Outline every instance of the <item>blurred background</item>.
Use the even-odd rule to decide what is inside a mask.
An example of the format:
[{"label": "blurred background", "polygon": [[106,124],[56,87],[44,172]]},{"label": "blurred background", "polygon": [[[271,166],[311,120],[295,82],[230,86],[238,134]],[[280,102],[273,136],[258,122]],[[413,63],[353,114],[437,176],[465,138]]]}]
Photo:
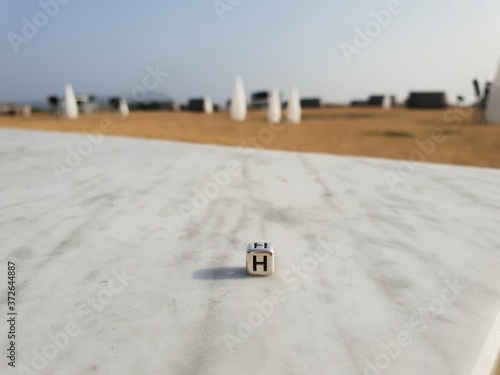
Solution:
[{"label": "blurred background", "polygon": [[[291,130],[274,143],[263,147],[396,158],[414,148],[412,140],[428,136],[428,131],[460,121],[460,128],[449,129],[449,136],[464,137],[453,139],[440,149],[454,148],[450,151],[441,151],[425,160],[495,167],[499,150],[497,130],[490,127],[477,129],[488,122],[484,113],[486,109],[485,94],[494,83],[500,56],[500,2],[492,0],[425,0],[419,1],[395,0],[348,2],[281,0],[270,2],[261,0],[247,1],[210,0],[191,2],[153,0],[148,2],[114,1],[43,0],[30,2],[7,0],[0,3],[0,50],[0,103],[3,114],[34,115],[29,119],[0,118],[0,126],[77,131],[94,127],[104,113],[117,112],[120,98],[125,98],[133,114],[118,127],[116,134],[235,145],[263,124],[269,91],[277,88],[285,111],[291,85],[298,87],[304,110],[302,121],[311,128]],[[228,114],[236,74],[242,76],[247,103],[250,109],[246,129],[234,129]],[[90,116],[67,124],[62,108],[65,96],[65,85],[70,83],[75,91],[79,112]],[[405,111],[412,94],[434,94],[418,113]],[[212,117],[191,116],[202,109],[200,99],[209,97],[216,115]],[[380,109],[386,96],[391,103],[392,113]],[[469,148],[467,158],[454,155],[465,147]],[[192,110],[184,116],[173,111]],[[139,132],[137,124],[150,129]]]}]

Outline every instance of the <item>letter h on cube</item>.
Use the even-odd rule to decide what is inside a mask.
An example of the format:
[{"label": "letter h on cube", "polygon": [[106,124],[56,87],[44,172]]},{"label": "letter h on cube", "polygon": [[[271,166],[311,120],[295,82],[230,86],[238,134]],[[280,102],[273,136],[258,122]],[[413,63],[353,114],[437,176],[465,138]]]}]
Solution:
[{"label": "letter h on cube", "polygon": [[248,244],[246,252],[246,265],[247,271],[250,275],[263,276],[271,275],[274,271],[274,252],[272,244],[265,242],[253,242]]}]

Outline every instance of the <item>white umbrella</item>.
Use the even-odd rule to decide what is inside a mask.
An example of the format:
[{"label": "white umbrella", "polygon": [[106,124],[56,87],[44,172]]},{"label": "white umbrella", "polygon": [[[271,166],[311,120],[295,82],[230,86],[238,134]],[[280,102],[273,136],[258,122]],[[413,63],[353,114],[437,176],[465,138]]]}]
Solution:
[{"label": "white umbrella", "polygon": [[204,98],[204,112],[207,114],[212,114],[213,112],[213,106],[210,96],[209,98],[208,96]]},{"label": "white umbrella", "polygon": [[499,66],[495,80],[493,83],[487,104],[486,113],[487,122],[491,124],[500,124],[500,66]]},{"label": "white umbrella", "polygon": [[277,89],[273,89],[271,93],[269,100],[268,107],[268,121],[271,123],[279,123],[281,120],[281,101],[279,96],[279,92]]},{"label": "white umbrella", "polygon": [[125,98],[121,98],[119,101],[119,113],[123,116],[128,116],[129,114],[129,109],[127,101]]},{"label": "white umbrella", "polygon": [[392,101],[390,96],[389,95],[385,95],[382,103],[382,107],[387,110],[392,108]]},{"label": "white umbrella", "polygon": [[291,90],[291,94],[289,100],[287,108],[287,119],[289,123],[294,124],[299,124],[301,121],[302,112],[301,109],[300,98],[298,90],[296,86],[292,86]]},{"label": "white umbrella", "polygon": [[231,102],[230,109],[230,115],[233,120],[241,122],[246,119],[247,110],[247,106],[245,93],[242,78],[241,76],[237,76],[234,90]]},{"label": "white umbrella", "polygon": [[72,87],[71,84],[67,84],[65,88],[65,115],[69,118],[74,119],[78,117],[78,109],[75,95]]}]

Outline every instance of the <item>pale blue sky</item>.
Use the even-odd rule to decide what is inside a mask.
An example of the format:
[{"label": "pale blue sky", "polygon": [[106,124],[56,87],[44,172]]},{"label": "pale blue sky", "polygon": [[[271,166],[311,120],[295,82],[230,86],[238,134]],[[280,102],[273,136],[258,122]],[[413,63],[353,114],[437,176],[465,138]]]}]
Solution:
[{"label": "pale blue sky", "polygon": [[41,9],[37,1],[1,0],[0,8],[0,101],[44,101],[47,95],[53,93],[62,94],[65,82],[72,83],[77,93],[94,93],[101,97],[128,94],[146,75],[146,67],[160,65],[162,70],[170,73],[155,92],[154,96],[169,96],[182,101],[192,96],[209,95],[217,102],[225,102],[233,88],[235,74],[242,73],[247,93],[255,90],[276,87],[287,92],[291,84],[297,84],[302,96],[321,96],[329,102],[347,102],[355,98],[363,98],[372,93],[395,93],[402,101],[410,90],[445,90],[454,101],[456,94],[472,95],[470,81],[475,75],[491,79],[497,68],[500,57],[500,2],[496,0],[401,0],[403,9],[377,37],[348,64],[340,48],[342,42],[353,43],[356,27],[363,29],[372,18],[370,12],[388,8],[388,0],[355,1],[307,0],[244,0],[221,21],[213,6],[213,0],[177,1],[159,0],[139,1],[117,0],[71,0],[26,44],[19,45],[19,53],[15,53],[8,38],[10,31],[22,36],[23,16],[31,20]]}]

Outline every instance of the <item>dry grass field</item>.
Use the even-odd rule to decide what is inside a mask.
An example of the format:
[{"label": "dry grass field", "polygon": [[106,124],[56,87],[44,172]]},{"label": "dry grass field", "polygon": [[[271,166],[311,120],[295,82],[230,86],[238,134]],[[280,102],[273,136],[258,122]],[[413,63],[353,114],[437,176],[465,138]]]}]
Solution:
[{"label": "dry grass field", "polygon": [[[271,126],[267,123],[265,111],[250,111],[247,121],[243,123],[232,122],[227,111],[211,115],[183,112],[132,112],[128,118],[121,118],[118,114],[105,113],[83,116],[76,120],[63,119],[46,114],[37,114],[28,118],[0,117],[0,127],[69,132],[97,131],[102,123],[112,122],[115,128],[107,134],[113,135],[226,145],[240,145],[283,150],[289,150],[410,160],[496,168],[500,168],[500,126],[471,124],[471,109],[453,108],[447,110],[421,111],[398,109],[387,111],[380,109],[356,108],[326,108],[304,111],[302,125]],[[418,142],[423,142],[426,152],[419,152]]]}]

